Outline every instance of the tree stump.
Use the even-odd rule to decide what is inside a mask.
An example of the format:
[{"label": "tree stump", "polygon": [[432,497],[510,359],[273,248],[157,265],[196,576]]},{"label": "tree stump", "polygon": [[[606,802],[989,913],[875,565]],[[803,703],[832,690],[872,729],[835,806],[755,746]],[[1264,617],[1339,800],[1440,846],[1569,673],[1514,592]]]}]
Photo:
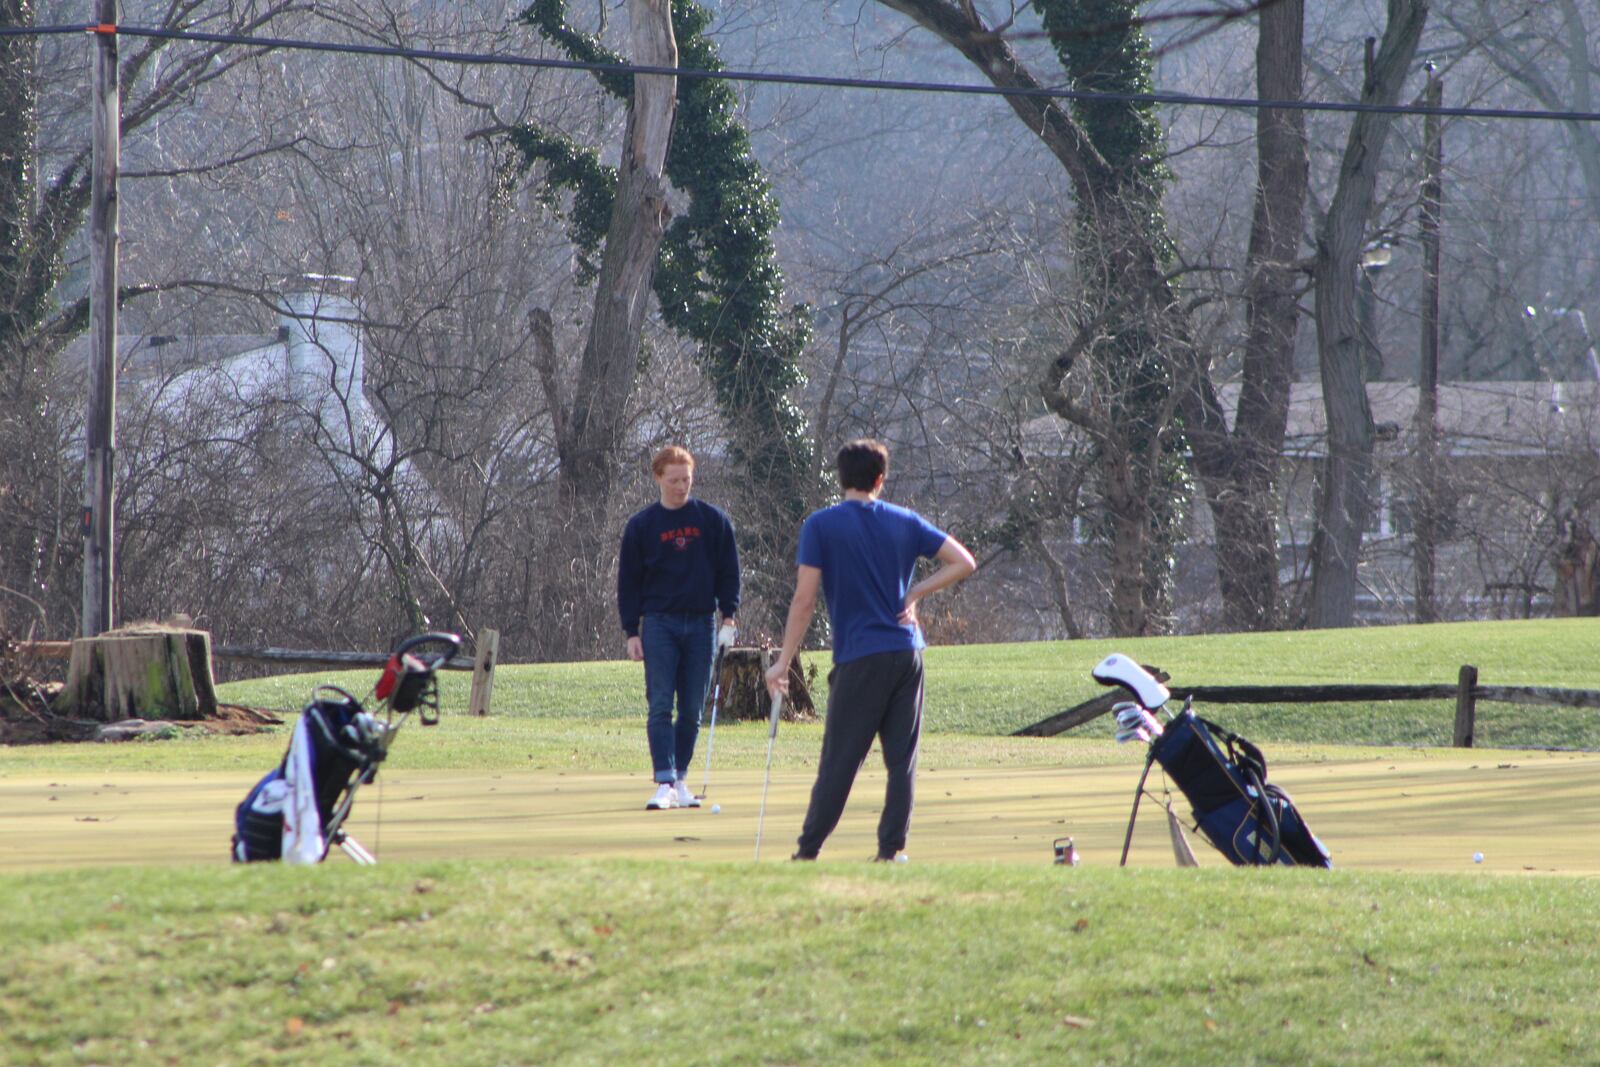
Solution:
[{"label": "tree stump", "polygon": [[[768,721],[772,708],[765,687],[765,674],[770,658],[775,658],[775,652],[753,647],[731,647],[724,653],[720,672],[721,693],[718,717],[720,721]],[[800,658],[798,654],[790,669],[790,691],[779,717],[786,721],[814,720],[816,713]],[[705,721],[709,721],[709,704]],[[713,678],[713,693],[717,681]],[[708,692],[708,703],[713,694]]]},{"label": "tree stump", "polygon": [[193,721],[217,716],[209,634],[204,631],[154,625],[137,625],[72,642],[67,682],[51,707],[57,714],[108,723],[137,718]]}]

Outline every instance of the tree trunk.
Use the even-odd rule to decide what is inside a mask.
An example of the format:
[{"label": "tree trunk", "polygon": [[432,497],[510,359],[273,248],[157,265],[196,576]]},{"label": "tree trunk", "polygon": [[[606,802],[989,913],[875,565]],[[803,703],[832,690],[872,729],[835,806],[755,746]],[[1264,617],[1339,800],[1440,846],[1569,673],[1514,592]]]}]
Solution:
[{"label": "tree trunk", "polygon": [[[662,75],[637,75],[635,79],[588,335],[577,378],[569,389],[556,389],[548,376],[545,383],[553,409],[561,393],[571,399],[570,409],[556,417],[559,513],[552,523],[540,603],[529,607],[554,623],[546,654],[589,654],[602,626],[597,615],[573,607],[589,601],[614,547],[607,522],[618,454],[623,444],[625,417],[637,378],[640,340],[669,211],[664,168],[676,107],[676,78]],[[641,65],[674,67],[679,59],[671,19],[671,0],[630,0],[632,60]]]},{"label": "tree trunk", "polygon": [[[1297,319],[1298,254],[1310,173],[1303,111],[1262,109],[1257,112],[1258,180],[1247,264],[1246,299],[1247,335],[1243,359],[1242,386],[1231,437],[1201,431],[1191,434],[1197,470],[1213,514],[1224,625],[1232,631],[1270,631],[1279,626],[1277,510],[1279,461],[1286,431]],[[1261,10],[1256,62],[1259,99],[1298,101],[1303,93],[1304,0],[1283,0]],[[1212,420],[1189,420],[1199,426],[1222,428]]]},{"label": "tree trunk", "polygon": [[1083,639],[1084,633],[1076,618],[1073,606],[1070,583],[1066,567],[1049,546],[1048,541],[1042,530],[1035,528],[1028,539],[1029,547],[1044,565],[1049,576],[1049,591],[1068,640]]},{"label": "tree trunk", "polygon": [[[609,495],[626,408],[635,384],[641,333],[668,213],[663,172],[676,106],[676,78],[662,75],[636,75],[589,333],[559,448],[562,500],[577,508],[583,502],[602,506]],[[678,62],[672,26],[670,0],[629,0],[633,61],[642,65],[672,67]]]},{"label": "tree trunk", "polygon": [[52,706],[56,714],[109,723],[132,718],[194,721],[214,717],[218,711],[211,666],[210,636],[204,631],[156,627],[133,627],[73,641],[66,685]]},{"label": "tree trunk", "polygon": [[[1333,199],[1317,241],[1315,302],[1319,359],[1327,426],[1327,457],[1319,493],[1317,523],[1310,550],[1312,586],[1306,621],[1313,628],[1351,626],[1363,530],[1369,514],[1374,438],[1374,427],[1361,366],[1363,347],[1356,306],[1356,277],[1368,219],[1371,214],[1382,151],[1393,119],[1388,113],[1361,112],[1353,122]],[[1363,87],[1362,103],[1393,106],[1411,66],[1428,12],[1428,0],[1388,0],[1388,19],[1382,43]]]},{"label": "tree trunk", "polygon": [[1600,546],[1587,526],[1574,515],[1567,519],[1565,525],[1565,539],[1558,552],[1554,567],[1556,577],[1552,613],[1556,617],[1592,616],[1600,615]]},{"label": "tree trunk", "polygon": [[[753,647],[733,647],[724,652],[720,674],[720,691],[714,678],[712,691],[708,691],[706,710],[703,721],[709,725],[711,701],[719,692],[718,721],[768,721],[771,707],[766,688],[765,675],[769,661],[768,651]],[[798,653],[789,672],[790,690],[780,716],[787,721],[815,718],[816,712],[800,657]]]}]

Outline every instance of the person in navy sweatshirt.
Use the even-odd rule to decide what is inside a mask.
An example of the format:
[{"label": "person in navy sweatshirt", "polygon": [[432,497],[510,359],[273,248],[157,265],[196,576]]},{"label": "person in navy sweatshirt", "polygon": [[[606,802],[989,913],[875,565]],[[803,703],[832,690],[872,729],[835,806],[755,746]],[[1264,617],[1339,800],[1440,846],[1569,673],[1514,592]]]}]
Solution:
[{"label": "person in navy sweatshirt", "polygon": [[[719,508],[691,496],[695,461],[689,450],[674,445],[661,449],[652,459],[652,470],[661,499],[630,517],[623,533],[619,555],[617,603],[629,659],[644,662],[647,706],[647,735],[657,789],[645,808],[653,810],[700,806],[700,799],[689,790],[686,779],[694,751],[717,642],[731,646],[740,594],[740,571],[734,528],[728,516]],[[715,619],[722,617],[720,634]]]}]

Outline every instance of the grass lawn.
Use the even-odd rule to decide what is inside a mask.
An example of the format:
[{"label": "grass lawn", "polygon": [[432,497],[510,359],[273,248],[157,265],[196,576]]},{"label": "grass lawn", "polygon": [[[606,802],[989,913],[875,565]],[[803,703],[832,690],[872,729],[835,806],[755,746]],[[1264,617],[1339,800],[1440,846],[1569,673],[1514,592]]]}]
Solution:
[{"label": "grass lawn", "polygon": [[621,1064],[647,1056],[685,1064],[1356,1064],[1589,1062],[1600,1011],[1591,988],[1600,884],[1596,880],[1216,870],[1017,869],[978,865],[876,866],[479,861],[306,869],[144,868],[0,878],[0,930],[9,958],[0,978],[0,1048],[13,1063]]},{"label": "grass lawn", "polygon": [[[1398,747],[1447,743],[1454,708],[1431,703],[1201,709],[1264,745],[1273,770],[1335,854],[1334,872],[1233,870],[1198,840],[1202,869],[1174,870],[1159,808],[1145,803],[1128,869],[1115,866],[1142,753],[1110,742],[1105,722],[1057,739],[1009,738],[1008,732],[1100,692],[1087,671],[1112,649],[1164,668],[1180,683],[1443,682],[1472,662],[1484,683],[1600,688],[1592,620],[930,649],[927,735],[909,865],[868,865],[883,776],[871,759],[822,863],[787,864],[820,743],[819,724],[784,723],[776,743],[762,863],[750,863],[768,738],[763,723],[719,725],[711,792],[727,810],[646,814],[640,667],[626,663],[501,666],[490,719],[466,718],[466,676],[445,677],[446,717],[436,729],[407,726],[377,784],[363,792],[351,828],[384,862],[360,869],[337,857],[318,868],[231,867],[223,861],[232,805],[282,753],[287,727],[256,737],[0,749],[0,945],[0,1063],[616,1064],[648,1055],[686,1064],[1587,1063],[1600,1014],[1591,990],[1600,890],[1600,755],[1493,750],[1491,744],[1600,749],[1595,711],[1481,706],[1478,750]],[[366,691],[375,671],[229,684],[223,699],[294,712],[318,681]],[[1051,838],[1071,833],[1086,857],[1079,869],[1049,865]],[[689,779],[701,787],[703,748]]]},{"label": "grass lawn", "polygon": [[[1167,670],[1177,684],[1454,683],[1461,664],[1477,665],[1481,684],[1600,689],[1600,624],[1586,618],[1183,637],[940,647],[927,653],[927,729],[931,734],[1004,735],[1103,692],[1088,672],[1112,650]],[[1342,744],[1449,745],[1455,718],[1452,700],[1309,705],[1230,705],[1201,710],[1253,739]],[[571,664],[501,665],[496,672],[495,716],[562,719],[582,733],[595,720],[634,721],[642,717],[642,666],[624,661]],[[1554,746],[1600,749],[1600,715],[1593,711],[1480,704],[1478,739],[1483,746]],[[315,682],[334,681],[364,693],[376,675],[371,671],[278,678],[223,686],[223,699],[288,712],[298,710]],[[468,678],[459,672],[443,679],[448,706],[466,707]],[[803,656],[816,670],[815,686],[819,708],[826,697],[827,653]],[[1108,719],[1079,729],[1087,736],[1111,736]]]}]

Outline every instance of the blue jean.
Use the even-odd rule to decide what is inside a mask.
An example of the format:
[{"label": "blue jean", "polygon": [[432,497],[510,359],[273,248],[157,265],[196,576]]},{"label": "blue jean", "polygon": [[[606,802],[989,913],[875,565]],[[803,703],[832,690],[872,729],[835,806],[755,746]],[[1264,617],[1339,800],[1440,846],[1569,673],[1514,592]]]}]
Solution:
[{"label": "blue jean", "polygon": [[[656,783],[665,783],[686,780],[698,735],[702,709],[710,679],[715,639],[715,615],[647,614],[643,617],[640,632],[645,670],[647,706],[647,734]],[[678,707],[676,722],[673,717],[674,698]]]}]

